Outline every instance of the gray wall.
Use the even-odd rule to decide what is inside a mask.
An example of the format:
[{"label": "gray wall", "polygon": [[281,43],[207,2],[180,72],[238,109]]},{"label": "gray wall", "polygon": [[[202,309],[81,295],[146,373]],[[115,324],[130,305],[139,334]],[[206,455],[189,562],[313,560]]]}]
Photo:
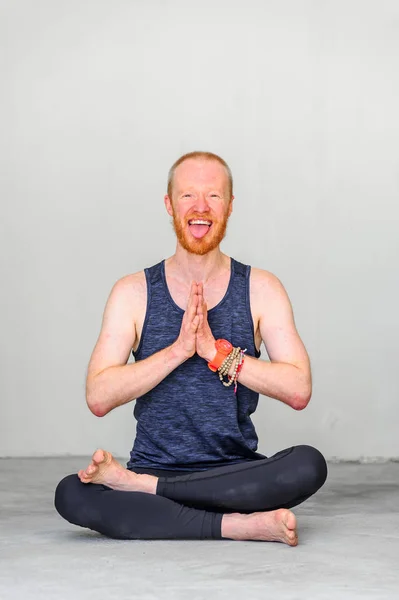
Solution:
[{"label": "gray wall", "polygon": [[104,303],[115,280],[152,264],[174,252],[174,236],[162,201],[168,167],[182,152],[204,148],[221,154],[230,164],[236,181],[235,209],[222,250],[242,261],[275,272],[285,284],[294,305],[297,325],[312,358],[315,394],[308,408],[300,414],[272,399],[261,398],[256,420],[262,452],[271,453],[294,443],[315,443],[329,458],[399,457],[398,305],[398,207],[399,3],[394,0],[292,0],[112,1],[7,0],[0,3],[1,117],[1,327],[0,456],[86,454],[100,445],[126,458],[134,435],[133,403],[99,420],[87,410],[84,398],[85,370],[99,331]]}]

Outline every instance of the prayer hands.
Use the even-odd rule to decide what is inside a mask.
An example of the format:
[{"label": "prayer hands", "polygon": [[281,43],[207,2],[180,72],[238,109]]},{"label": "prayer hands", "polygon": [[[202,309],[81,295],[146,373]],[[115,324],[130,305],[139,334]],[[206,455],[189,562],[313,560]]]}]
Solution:
[{"label": "prayer hands", "polygon": [[181,348],[184,359],[187,359],[194,355],[196,351],[196,337],[199,321],[199,316],[197,313],[198,302],[199,300],[197,290],[197,284],[193,282],[191,287],[186,310],[183,316],[180,332],[176,342],[177,347]]},{"label": "prayer hands", "polygon": [[216,354],[215,339],[210,328],[207,316],[207,306],[203,294],[203,284],[198,282],[197,287],[198,304],[197,305],[197,315],[199,319],[196,335],[196,351],[198,355],[208,361],[212,360]]},{"label": "prayer hands", "polygon": [[185,358],[189,358],[196,353],[203,358],[208,361],[212,360],[216,354],[215,345],[215,339],[210,328],[207,317],[207,308],[203,294],[203,284],[193,282],[190,291],[187,307],[183,317],[180,333],[176,343],[181,348]]}]

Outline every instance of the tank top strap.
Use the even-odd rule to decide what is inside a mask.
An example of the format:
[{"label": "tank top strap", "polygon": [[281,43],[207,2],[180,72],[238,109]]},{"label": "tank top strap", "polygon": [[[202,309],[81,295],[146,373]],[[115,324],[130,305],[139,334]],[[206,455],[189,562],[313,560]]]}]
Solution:
[{"label": "tank top strap", "polygon": [[147,283],[149,283],[151,287],[155,285],[159,282],[163,283],[162,282],[162,261],[158,263],[157,264],[145,269],[146,279],[147,277]]},{"label": "tank top strap", "polygon": [[232,258],[230,259],[234,262],[233,263],[234,274],[237,275],[245,280],[248,278],[249,268],[249,266],[242,263]]}]

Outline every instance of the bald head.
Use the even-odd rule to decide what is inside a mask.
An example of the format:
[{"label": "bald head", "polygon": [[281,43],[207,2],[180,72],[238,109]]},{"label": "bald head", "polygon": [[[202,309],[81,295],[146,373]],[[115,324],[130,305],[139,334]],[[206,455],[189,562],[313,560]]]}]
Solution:
[{"label": "bald head", "polygon": [[174,185],[175,173],[179,166],[186,161],[215,162],[222,166],[225,172],[227,180],[228,192],[229,197],[231,198],[233,193],[233,181],[230,169],[226,162],[219,156],[213,153],[196,151],[196,152],[187,153],[179,158],[172,166],[169,172],[168,179],[167,192],[170,199],[172,199]]}]

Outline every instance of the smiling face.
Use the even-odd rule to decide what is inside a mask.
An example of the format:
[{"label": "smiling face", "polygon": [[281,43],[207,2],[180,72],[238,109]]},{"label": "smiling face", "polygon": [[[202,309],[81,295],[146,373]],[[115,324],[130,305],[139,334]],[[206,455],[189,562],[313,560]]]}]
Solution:
[{"label": "smiling face", "polygon": [[178,166],[174,174],[172,190],[172,198],[165,196],[165,204],[168,212],[173,218],[173,225],[179,243],[187,252],[199,255],[203,255],[218,247],[225,235],[228,219],[232,211],[232,197],[230,191],[229,181],[225,167],[215,160],[187,159]]}]

